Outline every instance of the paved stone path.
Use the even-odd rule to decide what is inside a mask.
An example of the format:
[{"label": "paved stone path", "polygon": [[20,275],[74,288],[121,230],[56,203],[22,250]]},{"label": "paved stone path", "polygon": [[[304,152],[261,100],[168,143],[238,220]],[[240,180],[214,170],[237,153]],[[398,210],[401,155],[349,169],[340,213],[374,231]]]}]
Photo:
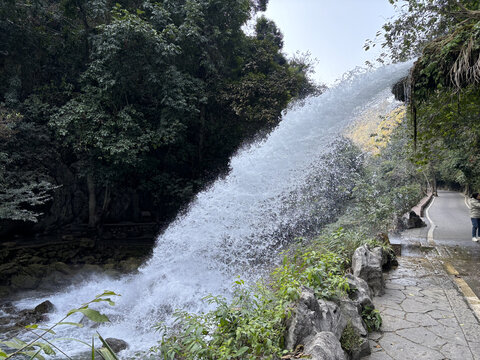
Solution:
[{"label": "paved stone path", "polygon": [[380,311],[383,320],[382,331],[370,334],[372,354],[364,359],[375,360],[397,359],[401,360],[420,359],[460,359],[465,360],[480,359],[480,323],[456,286],[453,278],[445,272],[440,259],[432,255],[436,250],[430,248],[430,255],[418,257],[399,257],[399,267],[385,274],[386,286],[386,291],[383,296],[374,298],[375,307]]}]

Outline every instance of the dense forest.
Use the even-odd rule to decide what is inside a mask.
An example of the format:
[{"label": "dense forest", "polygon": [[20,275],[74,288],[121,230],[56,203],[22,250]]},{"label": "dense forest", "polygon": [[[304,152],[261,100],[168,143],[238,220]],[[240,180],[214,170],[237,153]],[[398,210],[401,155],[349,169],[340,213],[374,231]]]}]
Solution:
[{"label": "dense forest", "polygon": [[[195,193],[228,168],[228,159],[241,144],[265,133],[277,125],[282,112],[292,100],[320,91],[308,78],[309,67],[307,59],[287,59],[282,52],[282,34],[273,22],[256,14],[267,6],[267,0],[166,0],[158,2],[139,0],[5,0],[0,6],[0,235],[22,232],[49,232],[71,223],[86,224],[93,228],[107,222],[132,221],[166,221],[191,200]],[[244,31],[245,23],[256,20],[253,32]]]}]

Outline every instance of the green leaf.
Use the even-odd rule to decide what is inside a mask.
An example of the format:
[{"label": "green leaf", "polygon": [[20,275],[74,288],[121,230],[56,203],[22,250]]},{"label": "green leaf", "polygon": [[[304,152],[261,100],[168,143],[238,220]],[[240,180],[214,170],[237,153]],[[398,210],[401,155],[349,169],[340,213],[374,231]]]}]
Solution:
[{"label": "green leaf", "polygon": [[45,354],[50,355],[54,355],[56,354],[54,350],[47,344],[39,342],[36,342],[32,344],[32,346],[36,346],[40,347],[40,349],[44,351]]},{"label": "green leaf", "polygon": [[104,298],[98,298],[94,300],[93,299],[92,303],[100,302],[104,301],[109,303],[109,305],[113,306],[115,305],[115,301],[114,303],[110,298],[102,299]]},{"label": "green leaf", "polygon": [[61,322],[56,325],[66,325],[79,327],[83,327],[84,325],[79,323],[73,322]]},{"label": "green leaf", "polygon": [[100,294],[95,297],[96,299],[104,296],[121,296],[120,294],[116,294],[115,292],[109,290],[105,290],[102,294]]},{"label": "green leaf", "polygon": [[36,351],[29,351],[21,352],[21,354],[23,354],[27,356],[30,356],[30,359],[28,360],[34,359],[45,360],[45,358],[38,353],[42,350],[40,348],[39,350],[35,352]]},{"label": "green leaf", "polygon": [[97,331],[97,334],[102,343],[105,348],[101,348],[100,350],[104,350],[101,353],[105,360],[118,360],[118,358],[115,353],[111,348],[109,345]]},{"label": "green leaf", "polygon": [[249,347],[245,346],[241,348],[240,348],[235,355],[236,357],[240,356],[245,353],[245,352],[249,350]]},{"label": "green leaf", "polygon": [[18,349],[19,349],[23,348],[26,344],[26,343],[16,338],[13,338],[12,341],[0,341],[0,343],[1,343],[11,348]]},{"label": "green leaf", "polygon": [[8,355],[4,352],[0,350],[0,358],[6,358]]},{"label": "green leaf", "polygon": [[79,312],[83,314],[88,318],[93,321],[98,323],[109,322],[109,320],[107,316],[95,310],[87,308],[82,308],[78,309],[70,310],[69,314],[72,314],[76,312]]},{"label": "green leaf", "polygon": [[102,359],[109,360],[118,360],[118,357],[117,357],[111,352],[106,348],[99,348],[101,349],[97,349],[97,352],[104,358]]}]

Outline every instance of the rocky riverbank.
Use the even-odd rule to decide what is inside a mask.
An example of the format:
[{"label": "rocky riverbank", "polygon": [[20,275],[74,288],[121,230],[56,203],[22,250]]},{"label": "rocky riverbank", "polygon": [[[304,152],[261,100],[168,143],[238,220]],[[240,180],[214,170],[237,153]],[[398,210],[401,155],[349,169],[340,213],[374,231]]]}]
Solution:
[{"label": "rocky riverbank", "polygon": [[32,241],[14,241],[0,243],[0,300],[13,297],[19,292],[36,290],[40,291],[56,289],[68,285],[82,277],[89,276],[93,273],[99,273],[115,277],[122,274],[136,271],[150,254],[154,243],[155,236],[131,238],[127,232],[119,234],[118,230],[109,232],[104,236],[95,236],[89,237],[69,235],[39,239]]}]

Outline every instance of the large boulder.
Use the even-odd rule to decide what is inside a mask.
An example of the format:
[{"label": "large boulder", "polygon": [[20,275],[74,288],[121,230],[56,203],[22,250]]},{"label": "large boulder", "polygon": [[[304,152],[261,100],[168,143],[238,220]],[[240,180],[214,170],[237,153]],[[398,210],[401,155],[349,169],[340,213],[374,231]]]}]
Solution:
[{"label": "large boulder", "polygon": [[366,337],[368,334],[367,330],[362,318],[361,313],[362,311],[360,306],[356,304],[349,300],[342,300],[340,303],[340,310],[343,316],[346,320],[350,322],[356,333],[361,336]]},{"label": "large boulder", "polygon": [[307,343],[305,344],[304,353],[310,355],[312,360],[348,360],[335,334],[327,331],[323,331],[316,334],[308,339]]},{"label": "large boulder", "polygon": [[49,301],[47,300],[36,306],[34,309],[29,309],[21,310],[18,314],[19,319],[16,323],[16,325],[22,327],[27,325],[39,323],[47,320],[48,318],[46,314],[50,312],[54,309],[54,305]]},{"label": "large boulder", "polygon": [[296,304],[287,322],[286,345],[287,349],[294,349],[297,345],[304,344],[306,339],[319,332],[325,331],[332,332],[339,339],[346,323],[338,307],[335,303],[317,299],[311,289],[304,288],[299,299]]},{"label": "large boulder", "polygon": [[128,344],[124,340],[113,338],[106,338],[105,341],[113,351],[115,353],[117,353],[127,348],[128,348]]},{"label": "large boulder", "polygon": [[366,281],[372,291],[374,296],[382,295],[384,292],[384,279],[382,269],[383,266],[386,261],[386,257],[384,257],[380,246],[371,250],[366,244],[356,249],[352,258],[352,267],[354,276],[358,277]]},{"label": "large boulder", "polygon": [[347,274],[346,279],[349,286],[349,290],[348,294],[350,299],[355,303],[361,306],[362,310],[367,307],[374,308],[373,302],[371,298],[372,297],[370,289],[367,282],[363,279],[355,276],[351,274]]},{"label": "large boulder", "polygon": [[34,310],[37,314],[45,314],[50,312],[54,310],[54,305],[48,300],[46,300],[35,307]]}]

